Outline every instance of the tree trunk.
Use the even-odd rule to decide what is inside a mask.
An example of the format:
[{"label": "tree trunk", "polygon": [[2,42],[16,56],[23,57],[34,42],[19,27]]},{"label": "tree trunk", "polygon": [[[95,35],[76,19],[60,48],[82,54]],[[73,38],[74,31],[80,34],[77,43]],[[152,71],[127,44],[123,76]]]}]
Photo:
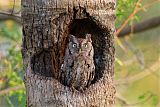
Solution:
[{"label": "tree trunk", "polygon": [[[115,29],[114,25],[115,17],[114,13],[116,0],[66,0],[22,0],[22,24],[23,28],[22,49],[22,53],[25,71],[26,71],[24,79],[26,89],[27,101],[27,107],[110,107],[114,105],[115,97],[115,90],[113,82],[114,55],[113,36]],[[76,90],[70,87],[65,86],[61,83],[58,77],[60,74],[60,69],[63,62],[67,41],[68,43],[68,35],[71,34],[78,35],[79,33],[84,34],[89,33],[93,35],[92,40],[94,51],[95,75],[94,79],[91,84],[82,92]],[[98,58],[98,62],[95,60]]]}]

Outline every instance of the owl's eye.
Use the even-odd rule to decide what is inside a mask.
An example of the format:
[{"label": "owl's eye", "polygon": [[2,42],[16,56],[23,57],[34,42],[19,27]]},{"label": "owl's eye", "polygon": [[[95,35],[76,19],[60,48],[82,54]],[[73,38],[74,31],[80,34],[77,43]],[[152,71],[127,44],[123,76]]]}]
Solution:
[{"label": "owl's eye", "polygon": [[84,44],[83,47],[86,48],[89,46],[86,44]]},{"label": "owl's eye", "polygon": [[77,45],[78,44],[74,43],[73,42],[72,47],[76,48],[74,47],[77,47]]}]

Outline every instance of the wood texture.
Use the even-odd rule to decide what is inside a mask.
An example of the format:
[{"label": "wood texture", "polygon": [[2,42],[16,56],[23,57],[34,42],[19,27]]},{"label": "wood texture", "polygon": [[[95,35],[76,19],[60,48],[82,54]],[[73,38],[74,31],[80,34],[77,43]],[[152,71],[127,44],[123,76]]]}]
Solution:
[{"label": "wood texture", "polygon": [[[114,13],[115,9],[115,0],[22,0],[22,22],[23,28],[22,49],[22,53],[25,71],[26,71],[24,82],[25,82],[27,97],[27,107],[110,107],[114,104],[115,90],[113,83],[114,54],[113,35],[115,30],[114,25],[115,17]],[[93,45],[95,51],[94,60],[98,57],[100,61],[97,63],[95,63],[96,71],[96,77],[93,83],[82,93],[80,92],[65,86],[59,82],[58,78],[60,66],[62,65],[65,50],[68,39],[68,34],[75,34],[82,31],[95,35],[92,37]],[[84,28],[81,30],[78,28]]]}]

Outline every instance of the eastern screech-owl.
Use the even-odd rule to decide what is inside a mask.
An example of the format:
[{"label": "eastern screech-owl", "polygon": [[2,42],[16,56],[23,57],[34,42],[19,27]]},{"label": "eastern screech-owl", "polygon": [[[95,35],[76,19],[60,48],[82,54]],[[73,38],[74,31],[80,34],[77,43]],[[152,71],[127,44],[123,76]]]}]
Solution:
[{"label": "eastern screech-owl", "polygon": [[69,42],[67,47],[66,50],[64,58],[64,62],[61,67],[61,81],[63,84],[76,89],[80,91],[84,90],[87,86],[91,84],[91,82],[94,78],[95,72],[95,67],[93,58],[94,52],[93,46],[92,45],[91,34],[87,34],[86,33],[85,38],[78,38],[72,35],[69,35]]}]

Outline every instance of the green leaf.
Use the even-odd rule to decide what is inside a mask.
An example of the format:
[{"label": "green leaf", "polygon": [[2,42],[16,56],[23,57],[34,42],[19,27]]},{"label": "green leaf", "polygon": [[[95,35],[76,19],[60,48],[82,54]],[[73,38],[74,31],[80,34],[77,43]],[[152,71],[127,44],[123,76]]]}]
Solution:
[{"label": "green leaf", "polygon": [[153,97],[152,95],[152,105],[156,106],[158,103],[158,96],[154,95]]}]

